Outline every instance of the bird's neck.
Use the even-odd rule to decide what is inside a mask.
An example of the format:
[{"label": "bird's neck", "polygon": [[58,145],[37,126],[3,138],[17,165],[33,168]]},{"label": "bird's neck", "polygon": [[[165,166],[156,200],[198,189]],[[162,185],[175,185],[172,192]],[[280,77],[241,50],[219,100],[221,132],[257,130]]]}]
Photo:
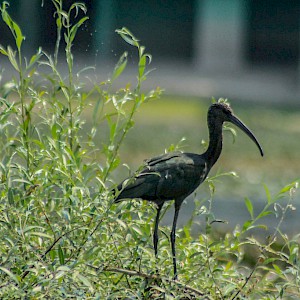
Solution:
[{"label": "bird's neck", "polygon": [[205,153],[206,158],[210,168],[215,164],[219,157],[221,153],[222,149],[222,138],[223,140],[222,131],[223,123],[210,122],[209,120],[208,124],[209,132],[209,144],[208,148]]}]

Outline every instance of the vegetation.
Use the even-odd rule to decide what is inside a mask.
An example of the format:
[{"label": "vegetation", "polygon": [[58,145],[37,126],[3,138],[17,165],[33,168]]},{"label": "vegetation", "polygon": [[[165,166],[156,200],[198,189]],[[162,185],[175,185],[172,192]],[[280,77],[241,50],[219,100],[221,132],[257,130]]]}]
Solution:
[{"label": "vegetation", "polygon": [[[290,238],[281,233],[280,227],[288,211],[293,208],[293,200],[297,184],[293,182],[285,186],[273,195],[265,185],[265,205],[261,212],[255,212],[251,199],[245,198],[245,204],[250,218],[232,231],[218,237],[213,226],[219,222],[214,216],[212,208],[220,178],[229,178],[232,173],[218,174],[206,180],[207,197],[195,197],[195,209],[191,218],[178,232],[177,247],[179,266],[179,281],[172,280],[172,261],[169,244],[169,227],[161,227],[159,256],[157,262],[153,254],[151,226],[155,211],[149,204],[141,201],[125,202],[114,206],[111,191],[115,172],[121,165],[120,152],[128,133],[134,126],[134,117],[142,104],[160,96],[159,88],[145,93],[141,87],[147,76],[151,57],[131,32],[124,28],[117,30],[118,34],[138,52],[137,82],[115,91],[114,83],[126,68],[128,58],[126,52],[121,56],[110,78],[88,88],[80,77],[88,68],[74,75],[72,47],[78,30],[87,20],[85,5],[74,2],[68,10],[64,10],[63,0],[52,0],[56,10],[57,39],[54,55],[49,54],[40,49],[29,59],[25,59],[22,52],[24,37],[21,29],[8,13],[8,2],[3,2],[1,8],[2,19],[10,29],[15,41],[15,46],[0,46],[0,53],[9,60],[16,75],[7,82],[1,82],[0,95],[0,249],[0,295],[2,299],[178,299],[292,299],[300,298],[299,268],[299,245],[298,236]],[[253,232],[266,231],[265,218],[273,213],[278,221],[277,229],[265,238],[254,238]],[[201,214],[206,220],[200,235],[191,235],[193,221]],[[64,62],[68,71],[66,76],[59,67],[60,51],[64,47]],[[168,150],[173,151],[177,146],[172,144]],[[84,124],[91,120],[91,127]],[[170,208],[171,204],[165,208],[164,213]]]}]

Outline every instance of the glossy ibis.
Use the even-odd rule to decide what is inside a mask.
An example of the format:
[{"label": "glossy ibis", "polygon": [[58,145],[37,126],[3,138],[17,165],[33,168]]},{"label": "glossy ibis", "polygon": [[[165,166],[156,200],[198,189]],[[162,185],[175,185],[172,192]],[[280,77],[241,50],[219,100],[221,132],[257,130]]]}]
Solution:
[{"label": "glossy ibis", "polygon": [[120,183],[117,187],[115,203],[125,199],[129,199],[138,198],[156,203],[157,209],[153,236],[153,240],[155,255],[157,258],[158,232],[158,226],[160,213],[165,201],[175,200],[175,210],[172,228],[170,237],[173,257],[174,278],[177,278],[176,256],[175,249],[175,233],[179,210],[184,199],[189,195],[204,181],[213,165],[215,164],[221,154],[222,146],[222,128],[224,122],[230,122],[234,124],[247,134],[254,142],[259,149],[261,155],[263,156],[263,151],[259,143],[251,131],[234,115],[232,110],[226,102],[219,102],[211,105],[208,111],[207,119],[209,132],[209,144],[207,150],[202,154],[175,152],[164,154],[145,161],[145,166],[142,171],[127,179]]}]

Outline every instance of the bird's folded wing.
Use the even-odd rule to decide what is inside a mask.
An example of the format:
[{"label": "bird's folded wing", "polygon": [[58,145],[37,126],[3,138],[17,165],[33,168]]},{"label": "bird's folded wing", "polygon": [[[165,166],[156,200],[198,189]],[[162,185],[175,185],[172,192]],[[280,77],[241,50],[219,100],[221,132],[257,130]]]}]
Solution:
[{"label": "bird's folded wing", "polygon": [[201,160],[196,162],[190,155],[179,152],[172,152],[149,160],[145,168],[139,173],[134,176],[123,181],[117,188],[120,192],[116,200],[128,198],[142,198],[148,200],[170,200],[179,197],[188,196],[203,180],[202,176],[205,169],[204,162]]},{"label": "bird's folded wing", "polygon": [[176,151],[172,152],[170,152],[165,154],[154,157],[150,159],[146,159],[145,161],[146,165],[151,166],[156,164],[173,158],[178,157],[182,154],[182,152]]}]

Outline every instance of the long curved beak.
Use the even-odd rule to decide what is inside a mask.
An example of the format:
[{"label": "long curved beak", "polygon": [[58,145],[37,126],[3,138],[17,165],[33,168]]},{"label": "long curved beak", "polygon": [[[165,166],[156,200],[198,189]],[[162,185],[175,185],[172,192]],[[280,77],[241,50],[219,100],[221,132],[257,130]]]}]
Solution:
[{"label": "long curved beak", "polygon": [[231,114],[228,121],[232,123],[238,127],[248,135],[253,141],[257,146],[260,152],[261,156],[265,155],[264,154],[262,148],[259,143],[255,136],[254,135],[246,125],[240,120],[235,116]]}]

